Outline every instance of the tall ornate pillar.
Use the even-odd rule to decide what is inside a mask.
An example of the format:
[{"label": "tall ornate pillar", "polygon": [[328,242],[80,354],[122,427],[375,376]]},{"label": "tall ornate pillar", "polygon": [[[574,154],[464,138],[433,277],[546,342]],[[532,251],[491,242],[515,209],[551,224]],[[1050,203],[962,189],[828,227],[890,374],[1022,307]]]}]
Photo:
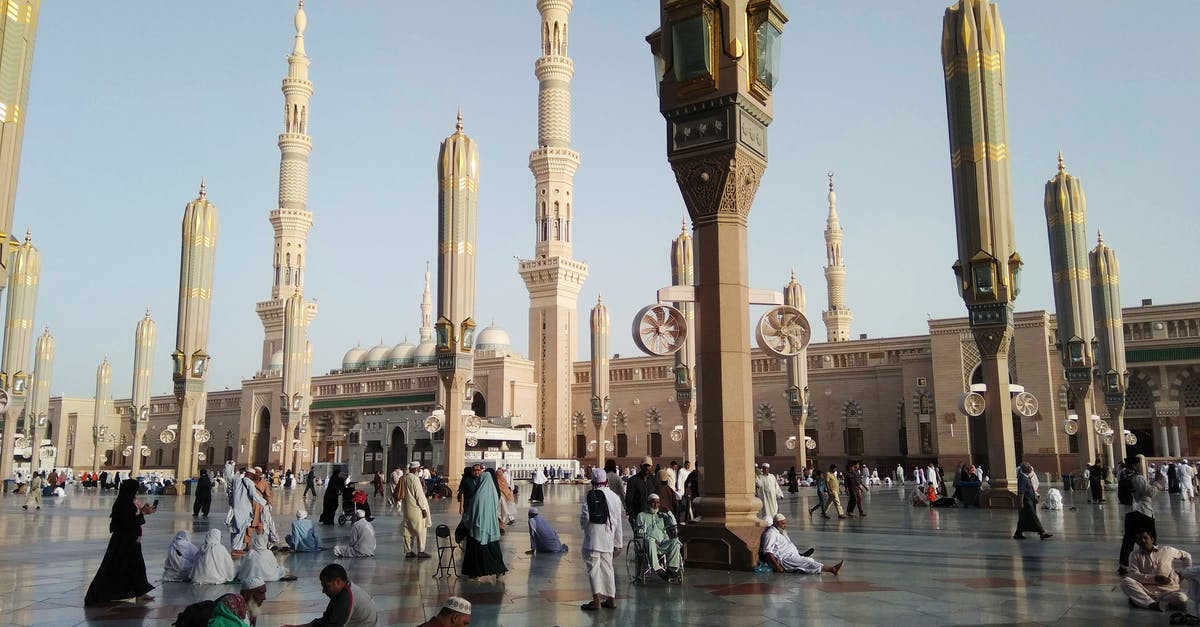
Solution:
[{"label": "tall ornate pillar", "polygon": [[592,419],[597,431],[596,446],[597,452],[596,465],[600,468],[604,468],[606,453],[606,428],[609,418],[610,401],[609,392],[609,340],[610,318],[607,308],[603,303],[600,296],[592,310],[590,319],[591,341],[591,379],[592,383],[591,410]]}]

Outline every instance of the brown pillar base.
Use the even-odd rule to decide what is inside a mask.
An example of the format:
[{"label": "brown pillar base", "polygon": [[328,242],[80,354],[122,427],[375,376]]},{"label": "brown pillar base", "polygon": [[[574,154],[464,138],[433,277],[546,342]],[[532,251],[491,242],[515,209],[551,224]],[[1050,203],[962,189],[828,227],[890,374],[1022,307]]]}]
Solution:
[{"label": "brown pillar base", "polygon": [[693,568],[750,571],[757,565],[761,535],[765,528],[753,525],[728,526],[697,521],[680,527],[680,538],[683,544],[683,556],[686,567]]},{"label": "brown pillar base", "polygon": [[1016,493],[1005,489],[990,489],[980,493],[980,503],[982,507],[992,509],[1018,509],[1020,506],[1020,502]]}]

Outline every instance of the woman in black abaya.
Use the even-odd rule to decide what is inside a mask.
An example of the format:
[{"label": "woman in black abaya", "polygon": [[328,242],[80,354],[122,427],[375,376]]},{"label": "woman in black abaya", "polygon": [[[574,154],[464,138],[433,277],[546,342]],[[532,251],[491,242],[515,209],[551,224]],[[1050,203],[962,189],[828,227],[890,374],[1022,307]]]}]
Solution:
[{"label": "woman in black abaya", "polygon": [[340,469],[334,469],[326,484],[323,496],[323,509],[319,520],[320,524],[333,525],[337,514],[338,506],[344,486],[344,479],[342,478]]},{"label": "woman in black abaya", "polygon": [[144,515],[155,512],[155,508],[149,504],[139,504],[136,497],[139,484],[136,479],[128,479],[120,483],[117,498],[112,509],[110,525],[111,536],[105,555],[85,597],[85,606],[92,606],[113,601],[134,598],[138,601],[150,601],[155,598],[147,594],[155,587],[148,582],[146,568],[141,546],[141,528],[145,521]]}]

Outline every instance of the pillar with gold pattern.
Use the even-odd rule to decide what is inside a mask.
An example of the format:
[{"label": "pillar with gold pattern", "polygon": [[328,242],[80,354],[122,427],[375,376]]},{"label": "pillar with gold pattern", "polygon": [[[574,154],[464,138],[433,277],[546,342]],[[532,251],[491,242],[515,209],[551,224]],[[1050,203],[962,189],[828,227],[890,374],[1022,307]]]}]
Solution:
[{"label": "pillar with gold pattern", "polygon": [[457,489],[465,461],[465,438],[463,413],[470,410],[471,379],[473,372],[475,277],[475,259],[479,165],[477,145],[463,131],[462,113],[459,113],[455,132],[442,142],[437,166],[439,206],[438,237],[438,308],[435,328],[437,339],[437,369],[443,385],[441,399],[445,412],[445,454],[447,478],[451,487]]},{"label": "pillar with gold pattern", "polygon": [[1020,257],[1015,248],[1010,192],[1011,182],[1007,140],[1004,83],[1004,33],[997,6],[986,0],[961,0],[944,13],[941,49],[945,83],[958,256],[953,268],[958,280],[958,289],[969,312],[969,323],[982,359],[983,380],[986,386],[982,428],[971,429],[970,451],[974,462],[988,468],[992,490],[982,495],[981,502],[990,507],[1016,507],[1016,467],[1008,356],[1013,330],[1013,304],[1019,292]]},{"label": "pillar with gold pattern", "polygon": [[1114,422],[1114,442],[1119,460],[1126,459],[1126,445],[1131,438],[1136,443],[1135,436],[1126,433],[1124,422],[1125,398],[1129,375],[1126,363],[1119,277],[1119,264],[1115,250],[1105,244],[1102,237],[1098,234],[1096,246],[1089,254],[1094,323],[1097,339],[1095,360],[1105,403],[1109,416]]},{"label": "pillar with gold pattern", "polygon": [[48,470],[57,466],[55,457],[51,455],[57,450],[48,442],[48,448],[43,452],[43,439],[46,438],[55,345],[55,341],[47,326],[44,333],[38,337],[35,347],[34,369],[31,384],[31,392],[27,414],[26,429],[29,433],[31,450],[31,468],[37,470]]},{"label": "pillar with gold pattern", "polygon": [[10,254],[16,247],[17,241],[10,237],[13,221],[24,130],[27,116],[27,105],[41,0],[6,0],[5,14],[0,21],[0,295],[8,285]]},{"label": "pillar with gold pattern", "polygon": [[154,351],[156,340],[156,325],[147,309],[145,317],[138,322],[135,331],[135,347],[133,367],[132,408],[130,427],[132,437],[131,466],[130,477],[137,478],[143,457],[142,452],[146,444],[143,440],[148,426],[151,411],[150,398]]},{"label": "pillar with gold pattern", "polygon": [[[695,461],[697,436],[695,420],[696,416],[695,379],[694,374],[696,359],[696,341],[694,333],[687,333],[684,340],[683,347],[674,353],[675,396],[681,412],[681,425],[683,456],[684,460]],[[671,274],[673,286],[694,286],[694,243],[685,221],[681,226],[681,233],[672,241],[671,254]],[[696,321],[694,302],[689,301],[680,301],[673,304],[679,310],[690,329],[694,329]]]},{"label": "pillar with gold pattern", "polygon": [[111,376],[111,367],[106,357],[97,368],[92,431],[94,448],[92,468],[93,475],[99,473],[108,444],[115,435],[111,430],[108,419],[112,404],[110,392]]},{"label": "pillar with gold pattern", "polygon": [[182,226],[182,238],[176,345],[173,357],[173,392],[182,407],[177,442],[176,482],[196,476],[197,462],[196,434],[205,428],[207,401],[206,386],[210,356],[207,351],[211,312],[215,250],[218,233],[218,209],[207,199],[205,183],[201,182],[198,197],[186,205]]},{"label": "pillar with gold pattern", "polygon": [[0,477],[12,476],[13,456],[17,436],[17,423],[22,417],[28,396],[31,373],[29,364],[32,341],[32,332],[40,273],[40,252],[31,244],[31,234],[27,232],[23,243],[12,253],[8,266],[8,294],[2,364],[0,368],[0,390],[7,398],[7,406],[4,412],[3,440],[0,444]]},{"label": "pillar with gold pattern", "polygon": [[609,418],[610,399],[609,344],[610,318],[607,308],[603,302],[599,296],[590,316],[591,364],[591,415],[596,431],[596,466],[604,468],[606,453],[606,428]]},{"label": "pillar with gold pattern", "polygon": [[767,164],[767,128],[773,113],[772,90],[778,79],[779,46],[786,16],[776,0],[660,0],[660,28],[647,37],[658,71],[660,111],[666,120],[667,156],[693,224],[695,244],[696,357],[698,412],[701,447],[696,459],[702,496],[694,501],[698,520],[681,532],[688,566],[748,570],[756,564],[760,532],[754,517],[761,506],[753,490],[754,447],[751,384],[747,227],[751,204]]},{"label": "pillar with gold pattern", "polygon": [[[788,385],[786,392],[788,396],[789,413],[796,430],[795,450],[796,468],[799,474],[807,467],[806,426],[808,415],[808,391],[807,348],[806,344],[798,353],[785,359],[787,371]],[[795,308],[803,313],[806,307],[806,299],[804,289],[797,281],[793,272],[789,281],[784,288],[784,304]]]},{"label": "pillar with gold pattern", "polygon": [[1074,401],[1078,431],[1073,437],[1078,438],[1079,462],[1071,471],[1080,472],[1098,458],[1099,418],[1095,411],[1092,390],[1093,370],[1096,366],[1095,340],[1086,222],[1086,200],[1080,179],[1066,172],[1062,156],[1059,152],[1057,174],[1045,184],[1044,205],[1047,226],[1057,326],[1057,345],[1066,380]]}]

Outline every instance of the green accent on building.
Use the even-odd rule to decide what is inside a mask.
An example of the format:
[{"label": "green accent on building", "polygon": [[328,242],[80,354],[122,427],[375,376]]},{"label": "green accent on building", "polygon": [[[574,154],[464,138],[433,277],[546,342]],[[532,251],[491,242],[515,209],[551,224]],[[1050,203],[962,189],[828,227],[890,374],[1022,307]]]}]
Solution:
[{"label": "green accent on building", "polygon": [[1127,363],[1139,363],[1165,361],[1177,361],[1200,360],[1200,347],[1196,346],[1186,346],[1188,347],[1126,350],[1126,359]]},{"label": "green accent on building", "polygon": [[400,396],[372,397],[365,398],[361,397],[322,400],[314,402],[310,405],[310,410],[333,409],[403,405],[425,404],[435,402],[435,395],[431,393]]}]

